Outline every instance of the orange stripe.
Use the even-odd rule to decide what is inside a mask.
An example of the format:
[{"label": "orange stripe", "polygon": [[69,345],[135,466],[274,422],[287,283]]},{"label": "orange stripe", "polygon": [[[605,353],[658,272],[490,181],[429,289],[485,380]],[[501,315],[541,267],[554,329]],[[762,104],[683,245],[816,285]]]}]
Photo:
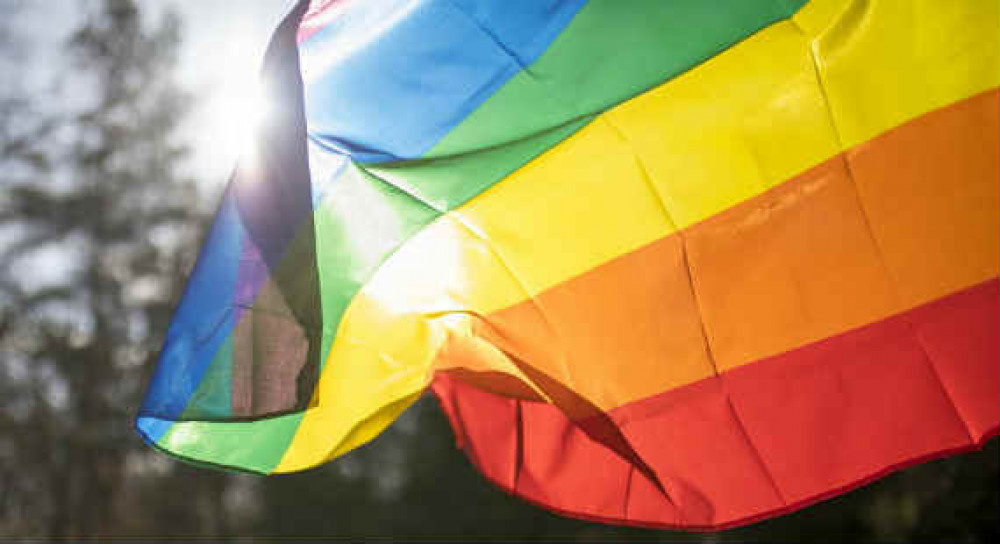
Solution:
[{"label": "orange stripe", "polygon": [[[461,344],[487,341],[514,361],[525,361],[604,410],[693,382],[714,374],[873,322],[997,276],[998,242],[998,93],[993,90],[927,114],[825,162],[763,194],[680,232],[666,237],[543,292],[533,299],[485,316],[474,330],[481,339],[452,338],[442,354],[442,367],[482,368],[496,366],[474,358],[483,349],[463,349]],[[496,392],[511,393],[499,382],[491,385]]]}]

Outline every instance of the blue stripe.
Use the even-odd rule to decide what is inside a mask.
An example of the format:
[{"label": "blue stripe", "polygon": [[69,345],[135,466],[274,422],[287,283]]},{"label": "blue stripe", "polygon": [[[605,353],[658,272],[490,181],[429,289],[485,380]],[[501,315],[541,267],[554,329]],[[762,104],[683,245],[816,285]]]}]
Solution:
[{"label": "blue stripe", "polygon": [[353,2],[326,26],[299,45],[309,137],[328,150],[350,155],[357,162],[377,162],[420,157],[516,74],[538,58],[584,4],[585,0],[389,0],[382,2]]},{"label": "blue stripe", "polygon": [[169,421],[165,421],[160,419],[140,416],[136,420],[136,429],[142,438],[152,445],[156,446],[160,439],[169,429],[172,423]]},{"label": "blue stripe", "polygon": [[[231,185],[224,197],[197,262],[190,276],[183,296],[173,315],[154,375],[139,413],[143,416],[151,416],[161,419],[177,419],[183,412],[213,358],[235,326],[235,314],[233,306],[244,234]],[[154,440],[160,437],[151,435]]]}]

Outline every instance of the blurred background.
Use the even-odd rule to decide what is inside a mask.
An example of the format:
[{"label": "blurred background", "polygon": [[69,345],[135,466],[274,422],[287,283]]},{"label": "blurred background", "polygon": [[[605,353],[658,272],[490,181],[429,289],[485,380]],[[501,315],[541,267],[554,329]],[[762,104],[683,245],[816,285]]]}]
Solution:
[{"label": "blurred background", "polygon": [[201,469],[182,464],[144,445],[131,427],[172,309],[248,129],[255,102],[256,73],[270,34],[291,4],[290,0],[0,0],[0,537],[158,536],[357,536],[678,540],[683,541],[791,540],[991,542],[998,534],[998,452],[995,438],[983,451],[921,465],[792,515],[727,532],[690,534],[611,527],[561,518],[510,497],[484,481],[456,447],[446,421],[430,395],[421,400],[376,441],[322,467],[304,473],[266,478]]}]

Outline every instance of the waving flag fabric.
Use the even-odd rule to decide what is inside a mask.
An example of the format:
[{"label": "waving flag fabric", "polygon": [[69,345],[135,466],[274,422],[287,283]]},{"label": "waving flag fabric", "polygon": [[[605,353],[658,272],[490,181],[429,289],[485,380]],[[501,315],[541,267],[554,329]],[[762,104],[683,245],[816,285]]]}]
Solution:
[{"label": "waving flag fabric", "polygon": [[309,469],[371,440],[429,387],[436,394],[461,446],[485,477],[509,492],[569,516],[653,527],[721,528],[793,510],[921,460],[977,447],[996,433],[998,422],[998,235],[1000,8],[995,0],[825,0],[628,1],[616,0],[316,0],[300,2],[275,33],[262,70],[272,104],[255,148],[240,160],[175,315],[136,427],[156,447],[189,461],[267,474]]}]

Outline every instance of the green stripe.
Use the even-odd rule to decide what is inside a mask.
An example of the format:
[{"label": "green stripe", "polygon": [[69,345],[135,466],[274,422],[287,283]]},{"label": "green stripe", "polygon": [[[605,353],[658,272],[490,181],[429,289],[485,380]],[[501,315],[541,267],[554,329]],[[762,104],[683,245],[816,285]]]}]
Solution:
[{"label": "green stripe", "polygon": [[528,161],[567,138],[592,120],[594,116],[586,116],[550,130],[500,146],[464,154],[438,158],[381,165],[367,165],[366,170],[380,178],[402,187],[439,209],[448,210],[456,208],[504,178]]},{"label": "green stripe", "polygon": [[268,474],[277,466],[291,441],[302,417],[302,412],[265,419],[252,421],[209,422],[205,421],[175,421],[157,443],[159,447],[185,461],[196,464],[206,464],[222,468]]},{"label": "green stripe", "polygon": [[463,153],[527,137],[583,116],[602,111],[680,75],[768,25],[791,16],[806,0],[590,0],[535,63],[518,74],[429,151],[425,157],[437,157]]},{"label": "green stripe", "polygon": [[232,395],[233,335],[229,334],[224,341],[208,365],[198,386],[181,416],[181,420],[224,418],[232,415]]},{"label": "green stripe", "polygon": [[378,267],[404,242],[423,227],[433,221],[441,212],[402,190],[368,173],[356,165],[350,164],[347,171],[331,188],[316,211],[317,257],[320,270],[320,287],[324,327],[321,353],[328,354],[343,314],[358,291],[374,274]]},{"label": "green stripe", "polygon": [[457,208],[587,124],[595,115],[684,73],[768,25],[793,15],[806,0],[688,0],[668,2],[661,0],[591,0],[533,65],[523,70],[440,141],[422,160],[367,166],[368,170],[443,209]]}]

